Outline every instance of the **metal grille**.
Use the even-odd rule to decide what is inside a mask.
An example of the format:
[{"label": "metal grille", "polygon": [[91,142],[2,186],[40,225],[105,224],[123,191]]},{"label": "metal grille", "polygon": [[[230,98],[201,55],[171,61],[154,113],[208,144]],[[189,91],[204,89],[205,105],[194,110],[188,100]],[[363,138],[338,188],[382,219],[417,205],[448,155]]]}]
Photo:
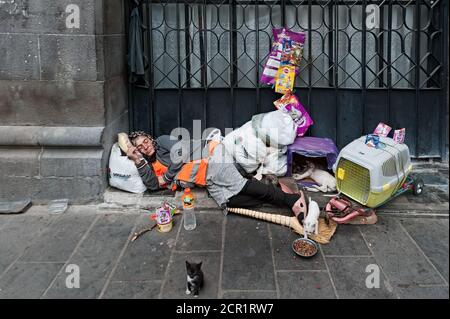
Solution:
[{"label": "metal grille", "polygon": [[339,191],[353,199],[363,204],[367,203],[368,198],[370,191],[370,173],[368,169],[361,166],[342,157],[339,161],[337,168],[342,169],[345,173],[343,179],[337,179],[337,186]]},{"label": "metal grille", "polygon": [[[148,63],[145,76],[147,86],[141,87],[131,85],[132,127],[149,130],[155,134],[167,133],[170,127],[183,126],[189,128],[193,119],[201,119],[205,127],[214,126],[221,128],[240,126],[253,114],[272,110],[272,101],[278,97],[267,86],[260,84],[259,79],[270,49],[272,28],[284,26],[294,31],[303,31],[307,35],[304,50],[304,57],[296,83],[296,91],[316,122],[309,134],[333,138],[340,147],[373,129],[380,120],[399,127],[407,127],[407,143],[416,157],[440,157],[445,146],[441,135],[445,125],[438,114],[444,113],[448,66],[446,42],[448,35],[447,1],[439,0],[394,1],[344,0],[263,1],[259,0],[240,1],[232,0],[138,0],[142,16],[145,47],[145,59]],[[379,27],[369,30],[365,22],[368,17],[366,9],[373,5],[379,6]],[[428,123],[436,121],[436,128],[421,122],[419,115],[425,107],[432,107],[431,114],[425,119]]]}]

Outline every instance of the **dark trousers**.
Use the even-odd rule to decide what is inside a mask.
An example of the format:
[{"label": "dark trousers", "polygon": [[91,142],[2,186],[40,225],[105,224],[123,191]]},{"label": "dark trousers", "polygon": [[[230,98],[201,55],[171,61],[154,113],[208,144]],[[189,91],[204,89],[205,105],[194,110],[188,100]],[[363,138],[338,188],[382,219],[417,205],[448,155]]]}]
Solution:
[{"label": "dark trousers", "polygon": [[249,179],[241,191],[236,195],[230,198],[227,204],[228,207],[235,207],[244,208],[258,206],[267,203],[278,206],[291,208],[300,197],[298,194],[291,194],[283,192],[281,189],[276,187],[272,184],[268,185],[255,179]]}]

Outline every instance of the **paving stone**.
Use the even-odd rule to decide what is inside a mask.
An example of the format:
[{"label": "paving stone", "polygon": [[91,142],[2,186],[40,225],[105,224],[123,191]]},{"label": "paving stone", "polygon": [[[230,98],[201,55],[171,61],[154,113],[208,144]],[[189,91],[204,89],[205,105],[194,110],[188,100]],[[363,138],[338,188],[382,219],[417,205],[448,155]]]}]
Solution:
[{"label": "paving stone", "polygon": [[60,262],[65,263],[69,258],[73,251],[84,234],[95,219],[95,215],[77,215],[68,213],[57,217],[55,221],[38,237],[37,237],[25,251],[19,261],[24,262]]},{"label": "paving stone", "polygon": [[39,298],[64,264],[58,263],[17,263],[1,277],[0,284],[0,299],[13,298],[27,299],[30,298]]},{"label": "paving stone", "polygon": [[379,218],[378,223],[369,227],[360,227],[363,234],[371,248],[377,261],[383,269],[395,291],[396,286],[404,284],[443,284],[443,280],[413,243],[406,235],[398,221],[392,218]]},{"label": "paving stone", "polygon": [[[32,244],[37,235],[47,227],[55,217],[47,216],[32,216],[22,215],[20,216],[8,216],[9,222],[2,229],[0,233],[0,276],[13,261],[20,257],[25,249]],[[3,215],[1,219],[5,218]]]},{"label": "paving stone", "polygon": [[448,219],[444,220],[442,219],[420,219],[416,218],[412,219],[400,219],[401,223],[418,245],[448,282],[449,280],[449,223]]},{"label": "paving stone", "polygon": [[0,229],[1,229],[7,225],[7,224],[11,219],[12,218],[7,218],[9,217],[2,215],[4,216],[0,215]]},{"label": "paving stone", "polygon": [[183,251],[208,250],[221,250],[222,246],[222,226],[224,217],[222,213],[218,212],[204,214],[196,212],[196,220],[197,224],[196,229],[189,231],[186,230],[182,227],[176,246],[176,250]]},{"label": "paving stone", "polygon": [[168,273],[162,294],[162,299],[171,299],[175,298],[180,299],[188,299],[195,298],[191,295],[186,295],[186,266],[185,261],[197,263],[202,261],[202,270],[204,274],[204,286],[200,292],[198,298],[203,299],[218,298],[220,263],[220,253],[212,252],[190,253],[182,253],[174,252],[169,266]]},{"label": "paving stone", "polygon": [[76,289],[66,289],[65,282],[67,275],[65,272],[61,272],[56,279],[43,298],[97,298],[102,290],[108,276],[134,226],[136,216],[116,215],[105,215],[100,218],[92,228],[89,234],[80,246],[78,250],[68,263],[78,265],[80,269],[80,288]]},{"label": "paving stone", "polygon": [[275,279],[273,269],[273,263],[269,237],[268,234],[268,226],[266,222],[240,216],[229,214],[226,221],[226,229],[223,268],[223,277],[222,288],[226,290],[242,290],[246,289],[251,290],[275,290]]},{"label": "paving stone", "polygon": [[161,285],[161,281],[116,281],[110,283],[103,297],[105,299],[156,299],[160,291]]},{"label": "paving stone", "polygon": [[442,178],[447,178],[448,180],[449,176],[449,172],[448,165],[446,168],[438,169],[439,174],[442,176],[444,177]]},{"label": "paving stone", "polygon": [[223,294],[223,298],[226,299],[276,299],[277,297],[276,291],[247,291],[241,290],[243,291],[224,291]]},{"label": "paving stone", "polygon": [[408,192],[400,196],[405,196],[405,197],[408,201],[411,204],[426,204],[431,205],[429,204],[439,203],[439,197],[432,191],[427,191],[428,189],[426,184],[424,190],[422,194],[418,196],[414,195],[412,192]]},{"label": "paving stone", "polygon": [[269,224],[272,240],[272,244],[275,267],[276,270],[326,270],[326,266],[323,258],[321,254],[318,254],[312,258],[302,258],[295,254],[292,249],[292,242],[300,236],[284,226]]},{"label": "paving stone", "polygon": [[[151,231],[144,234],[135,241],[130,242],[115,271],[113,278],[114,281],[131,281],[162,280],[165,274],[169,262],[170,254],[176,243],[176,238],[178,230],[181,224],[181,216],[176,216],[174,222],[173,229],[167,233],[159,233],[156,228]],[[136,231],[151,227],[155,223],[150,220],[149,215],[146,214],[140,218]]]},{"label": "paving stone", "polygon": [[401,299],[449,299],[449,286],[433,286],[427,287],[413,286],[406,285],[397,288],[397,293]]},{"label": "paving stone", "polygon": [[420,177],[423,181],[425,185],[448,185],[449,182],[448,177],[444,176],[444,175],[437,172],[429,173],[422,172],[422,173],[417,174],[417,177]]},{"label": "paving stone", "polygon": [[277,272],[277,278],[281,299],[336,299],[329,276],[327,272],[307,271],[299,271],[297,272]]},{"label": "paving stone", "polygon": [[380,270],[380,288],[366,288],[366,279],[373,271],[366,272],[366,267],[371,264],[377,264],[376,260],[372,257],[327,257],[326,259],[339,298],[350,299],[348,298],[365,299],[379,299],[396,298],[395,294],[393,293],[392,288]]},{"label": "paving stone", "polygon": [[442,203],[446,203],[448,206],[449,200],[449,194],[448,190],[446,191],[444,191],[436,188],[432,190]]},{"label": "paving stone", "polygon": [[330,255],[335,256],[370,256],[371,253],[364,240],[357,226],[353,225],[339,225],[329,244],[323,245],[322,246],[323,251],[326,256]]}]

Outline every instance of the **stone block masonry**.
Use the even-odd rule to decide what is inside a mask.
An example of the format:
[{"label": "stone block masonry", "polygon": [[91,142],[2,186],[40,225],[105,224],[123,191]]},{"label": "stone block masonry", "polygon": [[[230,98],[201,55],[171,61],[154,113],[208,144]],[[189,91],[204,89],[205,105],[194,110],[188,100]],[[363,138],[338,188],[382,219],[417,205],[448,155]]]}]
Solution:
[{"label": "stone block masonry", "polygon": [[[40,203],[59,198],[68,198],[73,203],[100,202],[107,184],[107,165],[111,146],[115,141],[117,132],[128,131],[128,119],[124,6],[122,0],[5,0],[0,2],[0,202],[28,198]],[[71,28],[67,25],[68,18],[79,16],[79,27]],[[69,8],[79,8],[79,15]]]}]

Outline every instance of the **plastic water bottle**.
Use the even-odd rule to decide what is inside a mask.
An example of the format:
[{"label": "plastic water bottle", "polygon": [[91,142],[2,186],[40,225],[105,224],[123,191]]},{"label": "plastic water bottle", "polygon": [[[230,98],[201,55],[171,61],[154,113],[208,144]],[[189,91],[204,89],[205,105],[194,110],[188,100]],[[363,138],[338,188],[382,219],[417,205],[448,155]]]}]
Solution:
[{"label": "plastic water bottle", "polygon": [[194,230],[196,227],[196,221],[194,205],[194,197],[189,188],[184,189],[184,194],[182,198],[183,202],[183,215],[184,226],[185,230],[189,230],[187,231]]}]

